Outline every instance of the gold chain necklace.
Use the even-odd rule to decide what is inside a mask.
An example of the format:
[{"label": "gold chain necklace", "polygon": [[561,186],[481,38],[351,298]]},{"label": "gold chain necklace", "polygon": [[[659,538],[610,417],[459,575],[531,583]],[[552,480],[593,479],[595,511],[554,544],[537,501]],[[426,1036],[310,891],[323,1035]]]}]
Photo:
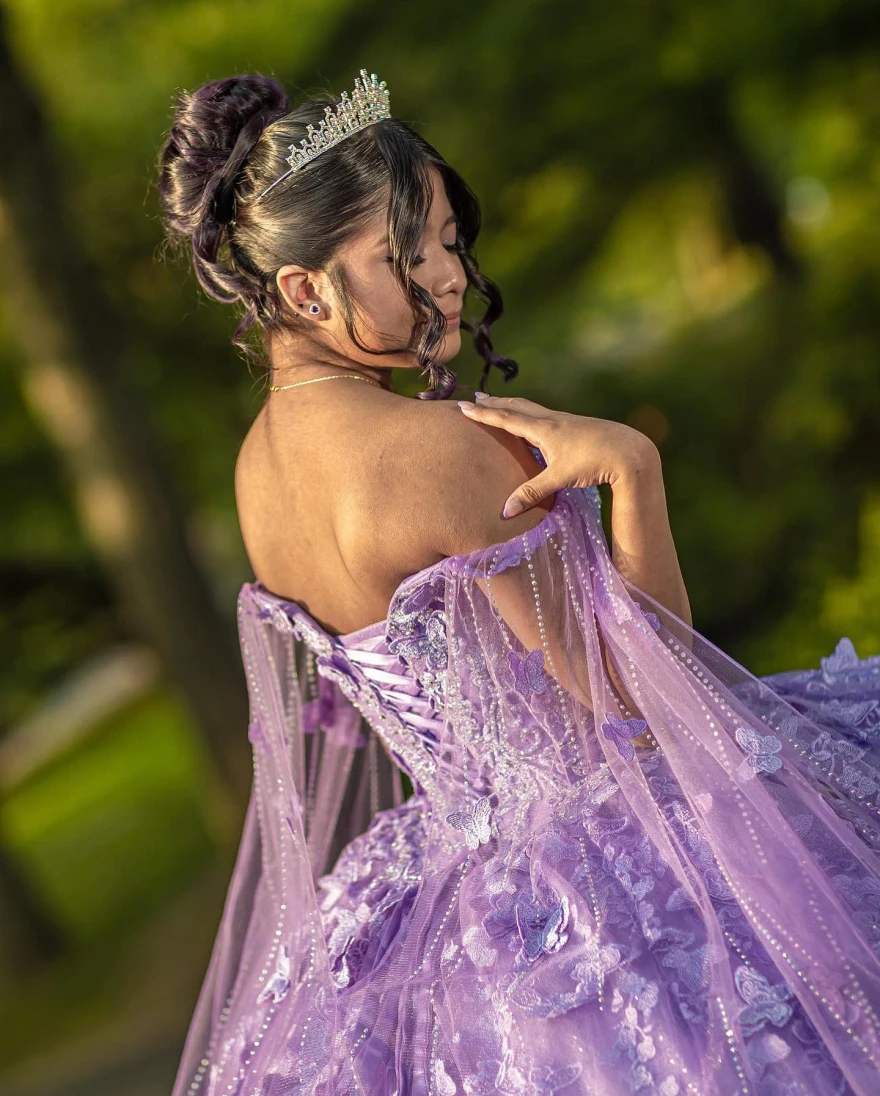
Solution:
[{"label": "gold chain necklace", "polygon": [[348,379],[365,381],[379,387],[383,386],[376,381],[359,375],[351,374],[336,374],[281,386],[273,385],[269,385],[269,391],[278,391],[295,388],[304,385],[332,379]]}]

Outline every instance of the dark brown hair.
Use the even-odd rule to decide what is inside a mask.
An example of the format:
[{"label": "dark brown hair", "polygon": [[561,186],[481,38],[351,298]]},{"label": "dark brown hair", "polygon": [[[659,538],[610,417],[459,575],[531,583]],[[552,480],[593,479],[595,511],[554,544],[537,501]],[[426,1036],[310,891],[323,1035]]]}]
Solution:
[{"label": "dark brown hair", "polygon": [[[481,226],[480,204],[470,188],[434,148],[403,121],[391,118],[376,122],[340,142],[276,186],[257,203],[253,200],[288,168],[289,146],[305,139],[309,123],[317,128],[334,100],[315,95],[291,110],[284,87],[272,77],[247,73],[207,83],[193,92],[179,92],[173,122],[158,157],[159,190],[168,242],[189,245],[198,282],[216,300],[245,306],[231,342],[268,368],[271,334],[285,328],[310,336],[311,325],[288,307],[274,279],[281,266],[291,263],[326,272],[341,299],[346,329],[354,344],[367,353],[404,353],[408,350],[372,350],[358,341],[353,322],[354,301],[337,253],[379,210],[388,209],[393,268],[417,318],[413,328],[417,358],[430,383],[420,398],[447,398],[456,390],[456,374],[431,357],[446,335],[445,319],[432,297],[410,277],[431,204],[430,165],[439,171],[458,222],[456,245],[469,285],[488,302],[484,315],[474,326],[462,317],[461,328],[472,332],[475,349],[484,362],[481,389],[493,364],[510,380],[518,373],[518,363],[493,351],[489,328],[504,312],[499,287],[479,272],[472,250]],[[263,330],[262,355],[249,346],[246,337],[255,324]]]}]

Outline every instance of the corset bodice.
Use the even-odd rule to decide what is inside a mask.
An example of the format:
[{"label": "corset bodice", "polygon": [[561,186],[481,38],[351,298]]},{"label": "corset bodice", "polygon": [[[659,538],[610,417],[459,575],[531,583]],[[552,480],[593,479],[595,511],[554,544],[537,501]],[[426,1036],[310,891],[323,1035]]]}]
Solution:
[{"label": "corset bodice", "polygon": [[270,592],[258,582],[249,587],[264,619],[270,619],[278,630],[292,633],[314,653],[317,673],[334,684],[363,715],[394,760],[411,779],[416,791],[430,794],[437,784],[438,750],[443,723],[445,674],[447,658],[442,579],[434,576],[434,568],[426,568],[396,590],[386,618],[347,634],[331,635],[302,606]]}]

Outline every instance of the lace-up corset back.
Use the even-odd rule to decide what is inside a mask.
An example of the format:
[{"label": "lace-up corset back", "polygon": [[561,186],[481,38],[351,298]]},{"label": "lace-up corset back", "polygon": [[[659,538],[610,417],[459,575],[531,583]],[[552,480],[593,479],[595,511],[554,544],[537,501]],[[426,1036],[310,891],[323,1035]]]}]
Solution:
[{"label": "lace-up corset back", "polygon": [[[412,781],[416,792],[432,793],[437,785],[438,752],[444,720],[445,674],[447,659],[443,576],[429,568],[413,576],[397,590],[389,607],[387,618],[350,633],[332,637],[303,607],[269,592],[258,582],[251,585],[252,595],[260,606],[260,615],[282,632],[291,632],[314,653],[317,673],[336,684],[374,729],[390,755]],[[455,774],[448,773],[442,782],[447,792]]]}]

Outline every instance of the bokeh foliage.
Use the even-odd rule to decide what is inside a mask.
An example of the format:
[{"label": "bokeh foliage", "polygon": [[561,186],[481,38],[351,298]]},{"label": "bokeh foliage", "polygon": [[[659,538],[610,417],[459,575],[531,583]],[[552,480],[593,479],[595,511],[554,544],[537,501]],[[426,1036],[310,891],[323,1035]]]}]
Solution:
[{"label": "bokeh foliage", "polygon": [[[845,611],[835,590],[876,587],[858,532],[871,524],[869,486],[877,480],[876,429],[880,420],[877,341],[880,76],[877,9],[870,3],[805,2],[760,7],[748,2],[588,5],[560,2],[450,3],[439,21],[416,5],[327,3],[304,18],[280,2],[158,3],[21,0],[9,6],[15,44],[46,101],[82,237],[146,347],[136,380],[168,445],[191,509],[193,533],[227,598],[247,573],[235,524],[230,477],[237,445],[260,400],[259,388],[228,344],[232,311],[201,299],[187,268],[170,263],[162,247],[152,167],[175,90],[235,71],[272,72],[292,89],[345,88],[364,63],[388,80],[395,111],[415,124],[469,180],[484,204],[484,232],[476,254],[507,297],[506,314],[496,327],[497,345],[520,362],[520,377],[505,388],[580,413],[621,418],[653,435],[663,451],[671,516],[697,626],[758,671],[814,664],[844,630],[865,653],[880,646],[876,614],[852,591]],[[6,535],[0,553],[11,623],[0,642],[15,676],[2,715],[20,715],[67,659],[106,642],[111,609],[65,496],[64,472],[27,417],[15,391],[15,347],[3,339],[2,460]],[[55,636],[23,664],[22,625]],[[457,365],[464,380],[474,379],[473,358],[465,349]]]},{"label": "bokeh foliage", "polygon": [[[233,311],[202,298],[187,267],[171,264],[162,247],[153,162],[171,115],[173,91],[236,72],[271,72],[296,92],[347,89],[362,66],[388,80],[394,113],[412,122],[468,180],[483,202],[484,226],[476,256],[506,296],[495,345],[520,363],[520,376],[506,387],[494,376],[491,392],[524,395],[565,410],[629,422],[654,438],[662,453],[671,520],[696,628],[758,674],[814,666],[846,634],[862,656],[880,652],[880,16],[875,0],[807,0],[761,5],[748,0],[619,0],[613,5],[555,0],[451,1],[439,8],[391,0],[329,0],[308,9],[278,0],[7,0],[15,51],[41,94],[61,156],[77,231],[130,325],[143,406],[166,444],[189,511],[192,539],[231,614],[238,584],[249,577],[235,518],[232,473],[237,447],[261,400],[259,384],[229,345]],[[118,747],[70,759],[65,780],[91,782],[93,794],[72,807],[63,841],[48,814],[58,771],[7,811],[15,843],[31,853],[46,894],[76,932],[118,931],[133,907],[177,887],[206,847],[181,775],[193,771],[185,727],[160,695],[144,705]],[[0,486],[4,534],[0,539],[0,727],[31,712],[44,689],[85,657],[128,634],[71,504],[66,470],[30,418],[18,391],[19,353],[0,301]],[[143,853],[144,875],[120,889],[109,870],[77,898],[63,842],[127,822],[117,799],[120,757],[140,766],[139,803],[153,803],[157,780],[175,788],[167,829],[182,840],[171,856],[150,845],[144,814],[128,836]],[[165,730],[147,756],[138,729],[151,719]],[[467,348],[452,366],[471,384],[479,371]],[[418,378],[400,376],[397,389],[410,394],[422,385]]]}]

